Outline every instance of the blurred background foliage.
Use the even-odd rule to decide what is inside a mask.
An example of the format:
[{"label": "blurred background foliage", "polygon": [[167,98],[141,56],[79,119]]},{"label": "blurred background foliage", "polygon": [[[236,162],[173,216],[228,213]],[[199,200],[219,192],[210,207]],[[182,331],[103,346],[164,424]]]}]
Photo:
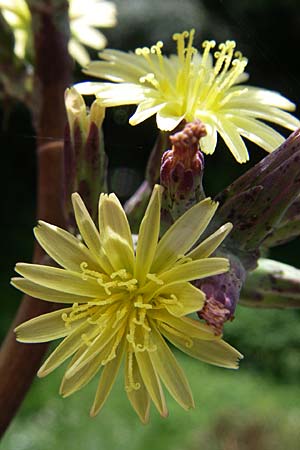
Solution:
[{"label": "blurred background foliage", "polygon": [[[192,384],[197,405],[195,412],[184,413],[171,401],[171,417],[165,422],[155,415],[149,427],[140,426],[125,399],[120,380],[111,399],[99,417],[91,421],[86,415],[95,386],[89,387],[68,400],[58,398],[57,393],[61,371],[42,381],[35,382],[19,414],[0,447],[4,450],[51,450],[57,448],[77,450],[112,449],[155,449],[264,450],[298,449],[300,440],[300,390],[298,381],[300,374],[300,311],[258,310],[239,307],[234,321],[226,326],[225,338],[245,355],[241,369],[235,373],[181,358]],[[300,13],[298,0],[173,0],[115,0],[118,11],[118,24],[116,28],[104,30],[110,47],[129,50],[163,40],[165,52],[175,52],[172,33],[196,27],[196,46],[206,38],[218,40],[235,39],[238,47],[249,59],[250,84],[277,90],[300,106],[300,69],[297,60],[300,37]],[[33,247],[32,229],[35,223],[35,188],[36,184],[35,137],[29,112],[24,105],[6,97],[0,104],[1,142],[1,191],[2,195],[1,236],[1,294],[0,337],[4,337],[22,296],[8,284],[16,261],[30,261]],[[136,127],[129,127],[128,120],[134,107],[119,107],[108,110],[104,126],[106,147],[109,158],[109,187],[124,201],[133,193],[143,179],[146,162],[156,136],[155,120],[150,120]],[[204,185],[207,195],[214,195],[265,155],[263,151],[248,143],[251,155],[251,162],[239,166],[227,151],[222,151],[221,141],[214,155],[206,158]],[[300,244],[297,240],[272,251],[271,257],[299,267]],[[74,65],[74,81],[85,80],[79,67]],[[92,60],[98,56],[94,51]]]}]

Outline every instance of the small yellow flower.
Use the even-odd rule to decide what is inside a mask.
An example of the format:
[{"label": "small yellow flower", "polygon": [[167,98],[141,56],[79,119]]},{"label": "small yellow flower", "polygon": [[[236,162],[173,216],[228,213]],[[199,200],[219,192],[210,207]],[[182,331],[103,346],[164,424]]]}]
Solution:
[{"label": "small yellow flower", "polygon": [[[102,27],[111,27],[116,25],[116,8],[113,2],[102,0],[69,0],[69,12],[71,36],[68,47],[69,52],[72,56],[80,65],[85,66],[89,63],[90,59],[88,52],[85,50],[84,45],[99,50],[104,48],[107,42],[105,36],[95,28]],[[0,9],[5,19],[13,30],[15,39],[15,53],[19,58],[24,59],[27,53],[32,57],[31,38],[32,40],[31,21],[31,16],[30,11],[25,0],[0,0]]]},{"label": "small yellow flower", "polygon": [[91,219],[79,195],[73,193],[73,203],[76,219],[82,240],[57,227],[41,221],[35,231],[36,239],[45,250],[62,268],[23,263],[17,264],[16,271],[24,277],[12,279],[13,285],[32,296],[51,302],[66,303],[70,306],[30,320],[16,328],[17,339],[22,342],[42,342],[64,338],[38,371],[39,376],[47,375],[72,356],[62,381],[60,393],[65,397],[82,388],[99,372],[101,373],[91,415],[97,414],[103,405],[111,390],[122,361],[125,360],[125,388],[129,400],[142,421],[147,423],[151,399],[162,416],[168,414],[162,383],[185,410],[194,406],[191,390],[183,372],[169,348],[166,339],[189,355],[209,363],[228,368],[237,368],[237,361],[243,355],[215,335],[207,325],[185,316],[202,308],[205,298],[203,292],[189,283],[193,280],[228,271],[228,259],[209,257],[222,241],[231,229],[231,224],[226,224],[192,250],[189,249],[198,241],[199,235],[205,230],[217,207],[210,199],[206,199],[189,209],[164,235],[159,241],[161,188],[156,185],[140,227],[136,250],[134,250],[130,228],[123,208],[114,194],[101,194],[99,202],[99,231]]},{"label": "small yellow flower", "polygon": [[221,44],[212,56],[212,52],[216,45],[215,41],[205,41],[202,45],[204,49],[202,55],[193,46],[194,30],[190,31],[172,35],[177,44],[177,54],[167,57],[162,54],[163,43],[159,42],[150,48],[137,48],[134,54],[110,49],[103,51],[100,55],[103,61],[92,61],[84,72],[90,75],[109,80],[114,83],[94,82],[79,83],[76,87],[82,94],[95,94],[102,102],[103,106],[112,106],[128,104],[138,104],[137,110],[130,119],[130,125],[136,125],[155,114],[158,128],[167,131],[174,130],[183,119],[189,122],[199,118],[206,126],[207,136],[201,139],[201,149],[208,154],[213,154],[217,143],[218,132],[238,162],[242,163],[248,160],[249,156],[242,137],[249,139],[269,152],[278,147],[284,139],[280,134],[259,120],[269,121],[294,131],[299,126],[300,121],[284,110],[291,111],[295,109],[295,105],[276,92],[241,84],[247,80],[248,76],[244,71],[248,60],[235,50],[236,45],[234,41],[227,41]]}]

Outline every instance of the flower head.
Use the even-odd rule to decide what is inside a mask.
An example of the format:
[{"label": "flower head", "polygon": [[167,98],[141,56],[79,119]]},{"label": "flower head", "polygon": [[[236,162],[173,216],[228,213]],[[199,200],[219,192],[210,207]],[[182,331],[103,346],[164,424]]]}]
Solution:
[{"label": "flower head", "polygon": [[259,120],[269,121],[292,130],[296,129],[300,123],[297,119],[287,112],[295,109],[295,105],[278,93],[242,84],[249,78],[244,71],[248,60],[235,50],[236,45],[234,41],[227,41],[219,45],[217,50],[212,54],[216,45],[215,41],[206,41],[202,43],[203,51],[202,55],[193,45],[194,31],[174,34],[173,38],[177,43],[177,55],[165,56],[162,53],[163,42],[159,41],[150,48],[137,48],[134,53],[107,49],[100,54],[103,61],[95,61],[90,63],[85,71],[87,74],[109,80],[114,83],[81,82],[77,87],[82,94],[95,94],[106,107],[127,104],[138,104],[137,108],[130,120],[130,125],[136,125],[155,114],[158,128],[167,131],[175,129],[183,119],[189,122],[199,118],[204,124],[208,135],[201,139],[201,149],[208,154],[213,154],[217,143],[218,132],[238,162],[242,163],[249,159],[248,152],[242,137],[249,139],[268,151],[274,150],[284,139],[280,134]]},{"label": "flower head", "polygon": [[187,380],[167,344],[165,338],[187,354],[212,364],[235,369],[241,354],[214,334],[210,326],[185,316],[202,308],[205,298],[203,292],[192,285],[189,281],[228,271],[228,261],[223,258],[209,257],[232,228],[228,223],[190,251],[216,211],[217,204],[207,198],[189,209],[159,240],[161,187],[155,186],[139,231],[139,235],[135,252],[128,222],[123,209],[115,195],[101,194],[99,202],[99,233],[78,194],[73,194],[74,210],[82,241],[56,226],[41,222],[34,232],[38,241],[46,251],[62,268],[20,263],[15,270],[25,278],[13,278],[13,285],[26,293],[44,300],[69,304],[64,308],[30,320],[16,328],[17,339],[22,342],[41,342],[62,338],[63,340],[40,368],[39,375],[44,377],[72,356],[61,385],[60,391],[63,396],[68,396],[88,383],[97,373],[101,373],[91,415],[97,414],[109,394],[122,361],[125,360],[125,389],[133,407],[144,422],[148,420],[151,399],[161,415],[165,417],[168,413],[161,382],[184,409],[193,408],[193,399]]},{"label": "flower head", "polygon": [[[69,0],[69,12],[71,37],[68,46],[69,52],[78,63],[83,66],[87,65],[90,60],[89,53],[85,50],[84,45],[99,50],[104,48],[107,42],[105,36],[96,27],[111,27],[116,25],[116,8],[113,2],[102,0]],[[31,16],[30,11],[25,0],[0,0],[0,9],[5,19],[13,30],[15,39],[15,53],[19,58],[24,59],[27,52],[32,58],[31,37]]]}]

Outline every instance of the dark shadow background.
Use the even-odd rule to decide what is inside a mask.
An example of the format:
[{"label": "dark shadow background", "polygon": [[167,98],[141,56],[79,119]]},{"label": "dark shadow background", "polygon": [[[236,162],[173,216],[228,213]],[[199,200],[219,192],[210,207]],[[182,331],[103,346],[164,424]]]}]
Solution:
[{"label": "dark shadow background", "polygon": [[[247,70],[250,74],[250,84],[278,91],[300,106],[300,70],[298,60],[300,41],[300,19],[299,0],[246,0],[238,2],[234,0],[164,0],[118,0],[119,23],[116,28],[104,30],[110,47],[129,50],[163,40],[165,53],[177,51],[171,37],[173,33],[192,28],[196,29],[195,45],[199,48],[203,40],[212,38],[219,42],[228,39],[236,39],[238,49],[250,59]],[[0,336],[4,336],[18,306],[21,294],[9,286],[9,280],[13,273],[14,264],[18,261],[30,262],[33,245],[32,229],[36,221],[35,213],[36,183],[35,134],[29,113],[22,104],[12,103],[8,112],[5,104],[0,105],[1,133],[1,193],[2,197],[1,230],[1,295]],[[279,376],[296,378],[300,373],[299,327],[300,317],[297,311],[282,311],[260,312],[242,310],[232,326],[228,325],[227,332],[232,344],[239,343],[238,347],[248,354],[248,364],[260,370],[268,370]],[[157,133],[154,118],[136,127],[129,126],[127,121],[135,107],[123,107],[108,110],[104,126],[107,153],[109,157],[110,190],[116,192],[123,202],[131,195],[143,179],[146,162]],[[264,151],[247,142],[251,156],[251,162],[239,166],[220,140],[217,150],[213,156],[207,157],[204,184],[207,195],[214,195],[265,155]],[[300,245],[298,240],[272,251],[272,257],[300,267],[299,249]],[[80,68],[74,66],[74,81],[84,80]],[[94,51],[93,60],[98,55]]]}]

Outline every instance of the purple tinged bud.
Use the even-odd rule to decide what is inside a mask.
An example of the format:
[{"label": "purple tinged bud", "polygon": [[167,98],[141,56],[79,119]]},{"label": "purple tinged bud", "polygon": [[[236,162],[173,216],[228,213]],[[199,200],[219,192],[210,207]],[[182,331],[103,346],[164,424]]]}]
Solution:
[{"label": "purple tinged bud", "polygon": [[187,123],[182,130],[170,136],[170,141],[173,149],[165,151],[162,157],[160,175],[161,185],[165,188],[163,202],[166,208],[169,212],[173,221],[179,217],[194,204],[201,200],[204,196],[202,185],[202,179],[204,167],[204,158],[199,148],[199,140],[206,135],[205,125],[197,119],[193,122]]},{"label": "purple tinged bud", "polygon": [[[211,326],[216,335],[221,335],[223,331],[223,326],[226,321],[233,320],[236,307],[240,296],[240,292],[246,277],[246,272],[243,266],[238,259],[233,256],[230,257],[226,254],[230,261],[230,268],[228,272],[196,281],[195,285],[203,291],[206,295],[206,301],[204,306],[201,311],[198,312],[199,317],[205,320],[209,326]],[[226,256],[219,253],[218,256]]]}]

